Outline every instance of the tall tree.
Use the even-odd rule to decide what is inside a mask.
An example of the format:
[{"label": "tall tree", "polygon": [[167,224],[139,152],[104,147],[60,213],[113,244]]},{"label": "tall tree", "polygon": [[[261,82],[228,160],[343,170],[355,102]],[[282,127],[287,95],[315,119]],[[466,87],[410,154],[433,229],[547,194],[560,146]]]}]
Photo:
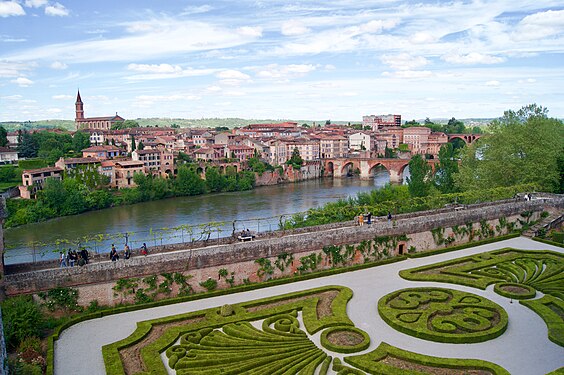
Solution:
[{"label": "tall tree", "polygon": [[459,174],[455,176],[455,181],[462,190],[478,189],[502,186],[510,186],[525,183],[536,183],[541,190],[552,191],[559,191],[560,177],[558,158],[564,151],[564,123],[560,120],[547,117],[547,110],[543,107],[534,104],[521,108],[518,112],[506,111],[500,119],[494,120],[490,126],[492,134],[482,138],[462,153],[462,162]]},{"label": "tall tree", "polygon": [[300,169],[304,162],[303,158],[301,156],[299,151],[297,147],[295,147],[292,153],[291,158],[285,164],[292,165],[294,169]]},{"label": "tall tree", "polygon": [[451,193],[457,191],[454,181],[454,175],[459,172],[458,163],[458,153],[451,143],[445,143],[441,148],[439,152],[439,163],[436,169],[434,179],[436,187],[443,193]]},{"label": "tall tree", "polygon": [[30,158],[37,157],[39,146],[37,142],[32,135],[25,130],[21,131],[21,129],[18,133],[18,146],[17,151],[20,156],[26,158]]},{"label": "tall tree", "polygon": [[420,197],[427,196],[431,189],[432,169],[423,157],[419,154],[412,156],[409,165],[410,177],[407,178],[409,192],[412,197]]},{"label": "tall tree", "polygon": [[5,147],[8,145],[7,134],[7,133],[6,129],[2,126],[0,126],[0,147]]},{"label": "tall tree", "polygon": [[174,193],[179,196],[184,195],[196,195],[205,193],[206,188],[205,181],[201,179],[199,175],[192,169],[182,165],[179,166],[177,175],[173,183]]}]

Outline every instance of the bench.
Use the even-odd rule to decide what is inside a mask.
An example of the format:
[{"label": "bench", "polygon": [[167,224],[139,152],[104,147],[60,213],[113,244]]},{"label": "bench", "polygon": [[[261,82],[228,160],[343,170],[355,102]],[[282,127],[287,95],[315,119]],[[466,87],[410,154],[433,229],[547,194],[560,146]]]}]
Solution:
[{"label": "bench", "polygon": [[237,237],[239,241],[243,242],[248,241],[252,241],[255,236],[253,235],[240,235]]}]

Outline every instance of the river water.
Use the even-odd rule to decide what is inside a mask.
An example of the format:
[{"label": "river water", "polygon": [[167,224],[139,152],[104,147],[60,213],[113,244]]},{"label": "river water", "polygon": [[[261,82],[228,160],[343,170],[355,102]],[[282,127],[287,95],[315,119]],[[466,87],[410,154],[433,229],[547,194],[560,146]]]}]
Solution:
[{"label": "river water", "polygon": [[[44,222],[7,229],[5,233],[5,242],[7,249],[4,263],[9,264],[57,258],[59,249],[72,247],[76,248],[78,241],[92,252],[109,252],[112,242],[121,251],[126,240],[123,234],[127,232],[127,240],[133,249],[137,248],[144,242],[151,246],[168,243],[182,242],[209,236],[213,238],[231,235],[233,230],[265,231],[278,229],[281,215],[302,212],[326,203],[384,186],[389,180],[388,172],[382,171],[375,174],[374,179],[362,180],[354,178],[333,179],[329,178],[313,180],[290,184],[260,187],[250,191],[210,194],[192,197],[181,197],[117,207],[54,219]],[[200,225],[210,222],[221,222],[209,230]],[[94,234],[104,234],[104,238],[91,239]],[[68,243],[55,244],[60,239],[72,240]],[[172,230],[180,226],[196,226]]]}]

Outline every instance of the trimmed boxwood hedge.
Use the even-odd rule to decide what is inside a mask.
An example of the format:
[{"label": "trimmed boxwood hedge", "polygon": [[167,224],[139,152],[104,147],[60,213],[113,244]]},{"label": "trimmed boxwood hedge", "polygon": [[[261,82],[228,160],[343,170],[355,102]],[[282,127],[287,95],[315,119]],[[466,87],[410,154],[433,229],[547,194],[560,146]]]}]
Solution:
[{"label": "trimmed boxwood hedge", "polygon": [[74,317],[55,329],[53,334],[48,339],[47,345],[46,372],[47,375],[53,375],[54,371],[54,342],[58,339],[61,332],[73,325],[83,321],[126,312],[133,311],[179,303],[258,289],[300,281],[360,270],[398,262],[410,258],[423,257],[441,253],[448,251],[454,251],[494,242],[501,241],[519,236],[519,232],[507,235],[488,239],[448,248],[409,254],[356,265],[313,272],[311,273],[281,278],[271,279],[262,283],[238,285],[232,288],[217,290],[185,296],[166,299],[148,303],[114,307],[98,311],[94,313],[82,314]]},{"label": "trimmed boxwood hedge", "polygon": [[564,312],[564,301],[551,295],[546,295],[539,299],[520,301],[521,304],[531,309],[543,319],[547,326],[548,330],[548,338],[553,342],[564,347],[564,320],[561,314],[558,314],[556,311]]},{"label": "trimmed boxwood hedge", "polygon": [[[321,337],[321,343],[323,347],[334,352],[341,353],[353,353],[358,352],[364,350],[368,348],[370,344],[370,338],[367,333],[355,327],[350,327],[347,326],[343,327],[333,327],[329,328],[322,332]],[[362,337],[362,341],[358,344],[349,346],[343,345],[338,345],[331,342],[328,338],[328,336],[336,332],[350,332],[354,334],[358,335]]]},{"label": "trimmed boxwood hedge", "polygon": [[496,375],[510,375],[509,372],[500,366],[493,363],[481,360],[472,359],[444,358],[430,356],[416,353],[394,347],[384,342],[382,342],[374,351],[362,355],[345,357],[344,361],[371,374],[392,375],[407,375],[428,374],[428,369],[423,369],[420,371],[410,368],[400,368],[381,362],[388,357],[395,358],[411,364],[416,368],[420,365],[444,369],[463,370],[484,370]]},{"label": "trimmed boxwood hedge", "polygon": [[[518,283],[506,282],[501,282],[494,285],[494,292],[500,295],[505,297],[519,300],[524,299],[528,299],[536,297],[536,290],[530,286]],[[520,288],[527,290],[523,293],[517,293],[502,289],[505,287],[510,287],[512,286]]]},{"label": "trimmed boxwood hedge", "polygon": [[[421,339],[439,342],[461,344],[483,342],[497,337],[505,332],[508,322],[508,315],[502,307],[484,297],[469,293],[451,289],[428,287],[410,288],[398,290],[382,297],[378,303],[378,311],[380,316],[385,322],[398,331]],[[492,321],[496,315],[499,320],[495,326]]]},{"label": "trimmed boxwood hedge", "polygon": [[[115,343],[104,346],[102,350],[107,374],[111,375],[124,374],[123,366],[121,362],[119,351],[137,343],[145,337],[154,326],[196,318],[204,318],[200,321],[190,324],[172,327],[168,329],[156,340],[141,349],[141,357],[150,373],[155,374],[166,374],[166,370],[162,364],[160,354],[168,349],[183,335],[205,329],[215,329],[228,326],[230,324],[248,322],[286,314],[292,314],[301,309],[303,322],[308,333],[313,334],[325,328],[336,326],[354,326],[346,314],[346,306],[352,295],[352,291],[345,287],[329,286],[237,304],[233,306],[235,314],[224,318],[218,312],[222,307],[212,308],[195,312],[146,321],[138,323],[136,331],[128,337]],[[317,317],[318,294],[333,291],[339,292],[331,304],[332,314],[321,318]],[[253,312],[247,312],[248,308],[275,304],[275,306]],[[312,297],[309,298],[291,301],[295,298]],[[255,354],[260,357],[260,353]],[[287,299],[288,303],[284,304]]]}]

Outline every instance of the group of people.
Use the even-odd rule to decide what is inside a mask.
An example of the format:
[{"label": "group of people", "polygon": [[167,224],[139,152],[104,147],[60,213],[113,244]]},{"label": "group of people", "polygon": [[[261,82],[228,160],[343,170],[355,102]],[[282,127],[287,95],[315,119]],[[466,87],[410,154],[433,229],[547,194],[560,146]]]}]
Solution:
[{"label": "group of people", "polygon": [[60,258],[59,256],[60,264],[60,268],[67,267],[69,266],[74,268],[75,264],[81,266],[88,264],[89,260],[89,253],[86,248],[82,247],[79,251],[68,249],[68,252],[60,252]]},{"label": "group of people", "polygon": [[[372,212],[367,212],[369,213],[361,214],[355,217],[355,224],[361,226],[362,226],[366,223],[367,224],[371,224],[372,222]],[[392,219],[392,215],[390,211],[389,210],[387,217],[389,223],[390,223]]]},{"label": "group of people", "polygon": [[[109,256],[111,261],[113,262],[119,260],[120,258],[118,251],[116,249],[114,244],[112,244],[111,250]],[[126,243],[124,246],[123,255],[124,259],[128,259],[131,257],[132,253],[128,244]],[[140,254],[145,256],[149,253],[148,252],[146,243],[143,243],[140,250]]]}]

